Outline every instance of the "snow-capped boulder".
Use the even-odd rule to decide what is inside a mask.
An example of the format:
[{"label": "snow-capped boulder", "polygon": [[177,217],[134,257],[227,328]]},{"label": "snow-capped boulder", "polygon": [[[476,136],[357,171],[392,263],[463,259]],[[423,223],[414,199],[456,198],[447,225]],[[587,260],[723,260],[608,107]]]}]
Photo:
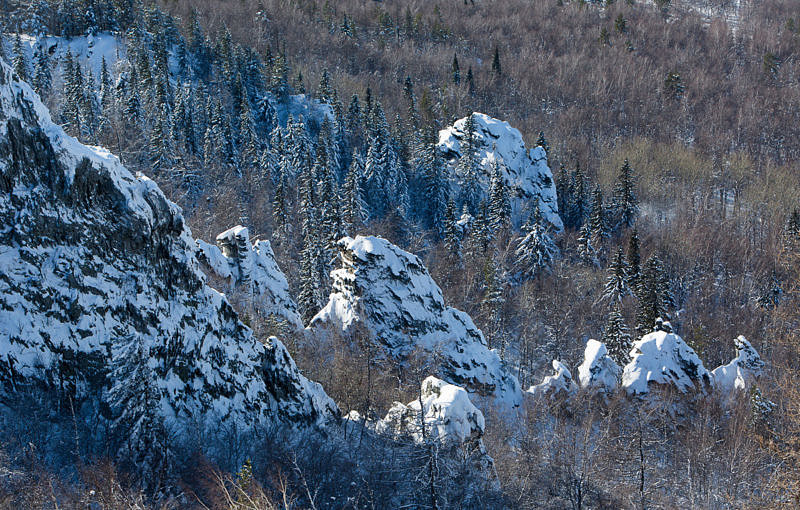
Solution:
[{"label": "snow-capped boulder", "polygon": [[418,257],[401,249],[382,238],[358,236],[354,239],[346,237],[339,241],[342,267],[331,272],[333,289],[327,304],[312,320],[309,327],[314,330],[331,329],[346,333],[362,328],[381,345],[389,356],[400,362],[413,352],[422,349],[439,363],[439,376],[451,383],[463,386],[469,391],[493,396],[513,406],[520,405],[521,393],[517,380],[506,368],[495,351],[487,348],[483,335],[467,314],[446,305],[441,290]]},{"label": "snow-capped boulder", "polygon": [[409,436],[419,443],[424,443],[430,439],[439,441],[443,443],[460,445],[469,442],[479,442],[484,432],[485,422],[482,412],[472,404],[466,391],[461,387],[447,383],[441,379],[431,376],[422,381],[420,398],[405,404],[396,401],[385,417],[376,424],[376,430],[381,433],[388,433],[398,436]]},{"label": "snow-capped boulder", "polygon": [[578,374],[581,387],[586,388],[590,388],[601,391],[612,391],[617,387],[621,372],[621,368],[617,364],[608,354],[607,349],[605,344],[591,338],[587,343],[585,350],[583,363],[578,367]]},{"label": "snow-capped boulder", "polygon": [[[302,377],[280,341],[273,338],[262,344],[240,320],[224,296],[206,284],[195,242],[178,206],[168,200],[154,182],[141,175],[134,176],[106,149],[84,146],[53,123],[47,110],[27,84],[20,82],[5,62],[0,63],[0,313],[0,392],[12,392],[25,388],[66,392],[70,401],[104,401],[109,386],[125,384],[124,372],[110,370],[121,363],[146,364],[152,376],[147,389],[158,394],[158,411],[179,430],[183,421],[217,427],[233,421],[240,430],[258,424],[291,424],[299,426],[321,424],[339,412],[320,386]],[[147,355],[141,359],[118,359],[127,343],[136,341]],[[103,402],[113,409],[119,403]]]},{"label": "snow-capped boulder", "polygon": [[684,393],[690,390],[705,391],[711,380],[710,374],[694,350],[686,344],[680,336],[663,331],[657,331],[646,335],[636,342],[630,352],[631,362],[624,367],[621,385],[631,394],[647,393],[651,384],[674,387]]},{"label": "snow-capped boulder", "polygon": [[297,305],[291,297],[287,280],[278,266],[269,241],[265,240],[258,240],[251,244],[248,229],[239,225],[219,234],[214,245],[201,240],[196,241],[200,251],[199,258],[218,276],[229,281],[231,290],[241,290],[259,298],[253,302],[260,312],[266,315],[275,315],[285,320],[296,328],[302,329],[303,325],[297,310]]},{"label": "snow-capped boulder", "polygon": [[730,363],[718,367],[711,371],[712,379],[714,387],[721,393],[730,395],[736,390],[744,390],[750,387],[757,378],[761,375],[764,365],[763,361],[756,350],[744,336],[740,336],[733,340],[737,351],[737,355]]},{"label": "snow-capped boulder", "polygon": [[564,364],[557,360],[552,360],[552,366],[554,371],[553,375],[545,376],[540,384],[531,386],[526,392],[536,398],[544,397],[549,398],[564,397],[568,397],[574,394],[578,388],[573,379],[570,371]]},{"label": "snow-capped boulder", "polygon": [[[551,170],[548,165],[546,152],[542,147],[526,148],[521,133],[507,122],[498,120],[482,113],[472,113],[478,164],[481,168],[479,183],[484,194],[488,193],[493,161],[497,163],[502,178],[511,191],[513,220],[515,225],[522,223],[535,208],[537,201],[543,218],[557,230],[562,230],[563,224],[558,212],[556,190]],[[439,132],[438,148],[451,167],[451,184],[456,191],[461,188],[464,176],[457,174],[457,163],[462,154],[462,143],[465,138],[467,117],[455,121],[454,125]]]}]

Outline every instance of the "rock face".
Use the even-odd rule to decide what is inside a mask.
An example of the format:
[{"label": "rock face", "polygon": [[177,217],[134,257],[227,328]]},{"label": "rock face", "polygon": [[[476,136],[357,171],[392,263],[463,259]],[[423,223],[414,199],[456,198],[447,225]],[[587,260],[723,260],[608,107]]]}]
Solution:
[{"label": "rock face", "polygon": [[544,397],[549,398],[564,397],[568,397],[574,394],[577,390],[577,386],[574,382],[570,371],[564,364],[556,360],[552,360],[552,366],[554,370],[554,374],[549,376],[545,376],[541,383],[530,387],[526,392],[537,398]]},{"label": "rock face", "polygon": [[730,394],[737,390],[747,390],[760,376],[764,367],[764,363],[755,349],[744,336],[739,336],[734,341],[738,355],[728,364],[718,367],[711,371],[712,380],[715,388],[723,394]]},{"label": "rock face", "polygon": [[694,350],[685,343],[681,337],[675,334],[662,331],[657,331],[646,335],[636,342],[630,354],[632,361],[623,368],[622,385],[629,393],[636,394],[647,393],[651,384],[671,386],[684,393],[691,390],[705,391],[711,381],[711,376]]},{"label": "rock face", "polygon": [[405,404],[396,401],[384,419],[376,423],[376,430],[381,433],[390,433],[397,436],[408,435],[420,444],[429,439],[449,444],[461,445],[468,442],[479,443],[484,432],[485,422],[483,414],[472,404],[466,391],[462,388],[448,383],[431,375],[422,382],[420,398]]},{"label": "rock face", "polygon": [[0,302],[0,391],[11,392],[27,387],[53,390],[74,401],[90,398],[102,399],[107,387],[120,381],[109,381],[120,343],[140,341],[151,358],[145,361],[152,370],[159,411],[167,420],[218,423],[233,420],[237,425],[287,423],[300,426],[322,423],[338,412],[320,386],[301,376],[282,344],[274,337],[261,344],[242,323],[224,296],[207,285],[197,257],[198,250],[179,208],[168,200],[150,179],[130,174],[116,158],[103,149],[84,146],[53,124],[47,111],[29,87],[18,80],[4,62],[0,74]]},{"label": "rock face", "polygon": [[483,335],[467,314],[445,305],[441,290],[432,278],[418,257],[401,249],[382,238],[358,236],[354,239],[347,237],[340,240],[342,267],[332,271],[333,289],[328,304],[311,320],[310,329],[330,328],[347,334],[361,327],[383,347],[389,356],[400,361],[416,350],[422,349],[439,361],[439,376],[452,383],[463,386],[469,391],[492,396],[517,406],[522,398],[517,379],[510,374],[496,353],[487,347]]},{"label": "rock face", "polygon": [[229,281],[231,290],[240,290],[254,297],[254,305],[263,315],[276,315],[298,329],[303,327],[296,305],[290,294],[287,279],[278,266],[269,241],[259,240],[251,244],[248,229],[242,226],[236,226],[218,235],[216,239],[217,244],[213,245],[201,240],[197,240],[201,261],[218,276]]},{"label": "rock face", "polygon": [[621,373],[621,369],[608,354],[607,349],[605,344],[593,339],[589,339],[586,346],[583,363],[578,368],[578,374],[581,387],[593,389],[597,391],[601,391],[610,392],[617,388]]},{"label": "rock face", "polygon": [[[478,164],[481,168],[479,182],[484,195],[488,192],[492,163],[497,162],[502,178],[512,193],[512,216],[516,225],[527,220],[527,215],[535,209],[537,201],[543,217],[558,231],[564,227],[558,212],[555,184],[551,170],[548,165],[546,151],[541,147],[526,149],[521,133],[506,122],[495,119],[483,113],[473,113]],[[462,154],[462,146],[465,136],[466,116],[439,133],[438,148],[451,167],[451,182],[454,189],[459,190],[464,176],[458,175],[456,168],[458,161]]]}]

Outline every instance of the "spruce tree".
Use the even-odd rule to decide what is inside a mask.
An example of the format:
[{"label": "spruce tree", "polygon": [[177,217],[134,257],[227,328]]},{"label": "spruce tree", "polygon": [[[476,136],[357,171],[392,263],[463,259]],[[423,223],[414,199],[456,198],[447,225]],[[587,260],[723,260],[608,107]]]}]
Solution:
[{"label": "spruce tree", "polygon": [[470,95],[474,95],[474,78],[473,73],[471,65],[468,69],[467,76],[468,91]]},{"label": "spruce tree", "polygon": [[15,37],[13,48],[13,55],[12,66],[14,71],[21,80],[25,81],[29,81],[29,76],[27,58],[23,48],[20,32],[18,32]]},{"label": "spruce tree", "polygon": [[637,229],[634,228],[630,236],[627,257],[627,266],[628,282],[629,288],[633,290],[634,293],[637,293],[641,274],[641,266],[640,243]]},{"label": "spruce tree", "polygon": [[501,66],[499,50],[498,46],[495,46],[492,62],[491,68],[493,73],[498,76],[502,75],[502,71]]},{"label": "spruce tree", "polygon": [[619,303],[615,303],[609,312],[603,335],[603,341],[606,345],[608,351],[608,355],[621,367],[627,364],[630,360],[629,354],[632,348],[631,336],[623,318],[620,308]]},{"label": "spruce tree", "polygon": [[619,225],[628,228],[632,227],[638,213],[638,201],[635,194],[635,177],[627,159],[626,158],[621,168],[614,188],[611,207],[614,213],[615,219]]},{"label": "spruce tree", "polygon": [[503,293],[503,283],[495,262],[494,257],[486,257],[484,268],[484,294],[481,303],[481,309],[482,313],[486,318],[487,328],[483,330],[488,333],[487,337],[489,348],[496,348],[499,340],[502,342],[503,316],[502,310],[505,303],[505,299]]},{"label": "spruce tree", "polygon": [[522,279],[536,278],[544,270],[548,270],[557,253],[557,249],[544,224],[540,210],[537,204],[533,217],[522,228],[523,235],[519,237],[515,254],[515,263]]},{"label": "spruce tree", "polygon": [[457,85],[461,83],[461,77],[459,64],[456,53],[454,53],[452,65],[452,75],[453,83]]},{"label": "spruce tree", "polygon": [[304,321],[307,325],[321,307],[322,283],[320,271],[322,251],[319,234],[319,216],[317,212],[312,169],[306,169],[300,177],[300,213],[302,217],[302,238],[303,242],[300,261],[300,290],[298,296],[298,301]]},{"label": "spruce tree", "polygon": [[571,209],[568,211],[569,223],[572,228],[580,228],[585,222],[590,210],[589,203],[587,196],[587,181],[579,164],[578,163],[572,177],[571,195],[572,199]]},{"label": "spruce tree", "polygon": [[606,212],[604,204],[602,191],[598,184],[596,185],[593,194],[592,206],[590,215],[588,221],[592,244],[597,252],[600,250],[604,240],[608,235]]},{"label": "spruce tree", "polygon": [[363,157],[359,152],[355,152],[344,184],[344,207],[342,213],[344,225],[344,229],[347,234],[352,236],[362,228],[367,219],[367,207],[363,197],[361,182],[364,169]]},{"label": "spruce tree", "polygon": [[38,44],[34,57],[34,70],[33,85],[36,92],[44,99],[49,95],[52,89],[52,76],[48,54],[47,52],[43,50],[42,46]]},{"label": "spruce tree", "polygon": [[461,203],[467,206],[471,214],[476,214],[478,205],[481,197],[481,190],[479,180],[479,170],[477,156],[477,145],[474,120],[474,114],[470,113],[466,119],[464,127],[464,138],[461,144],[461,152],[457,168],[457,173],[461,180],[461,194],[459,198]]},{"label": "spruce tree", "polygon": [[511,222],[511,205],[507,187],[501,174],[497,161],[493,160],[491,164],[492,169],[489,193],[489,217],[492,228],[501,231],[507,230],[510,226]]},{"label": "spruce tree", "polygon": [[455,204],[451,197],[449,198],[446,207],[445,224],[444,243],[451,261],[454,265],[461,266],[462,255],[461,232],[457,223]]},{"label": "spruce tree", "polygon": [[617,251],[607,271],[608,274],[603,294],[603,298],[613,303],[621,303],[624,298],[632,293],[628,284],[628,270],[623,251],[620,247]]},{"label": "spruce tree", "polygon": [[639,305],[636,319],[637,323],[636,330],[640,336],[652,331],[656,324],[656,319],[668,320],[667,309],[675,305],[673,296],[669,287],[669,282],[661,261],[655,253],[645,263],[639,285]]},{"label": "spruce tree", "polygon": [[545,151],[546,154],[549,155],[550,149],[549,145],[546,139],[543,131],[540,131],[539,134],[536,144],[537,146],[542,147]]},{"label": "spruce tree", "polygon": [[588,222],[581,226],[578,234],[577,245],[578,256],[583,263],[594,265],[598,265],[597,254],[593,242],[593,234]]},{"label": "spruce tree", "polygon": [[274,232],[277,237],[282,238],[288,233],[289,223],[289,183],[285,171],[279,166],[275,169],[276,175],[272,205],[272,213],[274,225]]}]

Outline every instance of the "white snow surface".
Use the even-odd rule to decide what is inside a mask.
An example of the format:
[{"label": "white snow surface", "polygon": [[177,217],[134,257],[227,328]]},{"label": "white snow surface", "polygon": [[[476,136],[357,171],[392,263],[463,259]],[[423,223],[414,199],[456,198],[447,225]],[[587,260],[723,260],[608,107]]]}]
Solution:
[{"label": "white snow surface", "polygon": [[[558,213],[558,209],[555,185],[545,150],[538,146],[527,150],[520,131],[507,122],[495,119],[485,114],[475,112],[473,116],[475,131],[475,142],[478,148],[477,159],[483,170],[479,178],[484,193],[488,193],[489,184],[491,176],[491,163],[497,160],[504,182],[511,188],[513,221],[515,225],[521,224],[534,209],[537,201],[543,217],[557,230],[563,229],[563,223]],[[454,125],[440,131],[438,146],[445,159],[450,162],[451,172],[451,183],[454,189],[460,189],[463,176],[457,174],[456,170],[458,161],[461,155],[461,143],[465,136],[465,128],[467,117],[455,121]]]},{"label": "white snow surface", "polygon": [[298,330],[303,328],[297,305],[291,296],[287,279],[277,263],[269,241],[265,240],[250,241],[249,230],[240,224],[216,236],[217,246],[197,239],[200,258],[218,276],[229,281],[230,290],[241,289],[256,297],[254,304],[263,315],[273,314],[285,320]]},{"label": "white snow surface", "polygon": [[97,393],[112,362],[112,345],[129,338],[142,338],[153,357],[148,362],[155,374],[154,383],[161,395],[161,411],[167,419],[217,425],[231,420],[243,427],[260,423],[322,424],[339,412],[320,386],[301,375],[281,342],[273,338],[262,344],[240,320],[224,296],[207,286],[197,258],[198,249],[178,206],[168,200],[154,183],[142,175],[133,176],[108,150],[82,145],[51,121],[48,111],[28,85],[19,80],[4,61],[0,64],[0,328],[0,378],[14,386],[47,382],[56,365],[70,358],[82,363],[76,381],[78,396]]},{"label": "white snow surface", "polygon": [[705,391],[711,380],[711,376],[694,350],[686,344],[680,336],[662,331],[657,331],[646,335],[635,343],[630,353],[631,361],[623,368],[622,385],[630,394],[640,394],[647,393],[651,384],[674,387],[684,393],[691,390]]},{"label": "white snow surface", "polygon": [[432,439],[451,444],[462,444],[468,441],[480,440],[484,432],[485,422],[482,412],[472,404],[465,389],[432,376],[422,381],[420,398],[405,404],[396,401],[385,417],[376,424],[376,430],[381,433],[390,433],[397,436],[410,435],[417,443],[424,443],[426,439]]},{"label": "white snow surface", "polygon": [[554,371],[553,375],[545,376],[540,384],[531,386],[527,391],[527,393],[537,398],[541,397],[554,398],[558,396],[564,396],[568,397],[574,394],[578,388],[573,379],[570,371],[563,363],[557,360],[552,360],[552,366]]},{"label": "white snow surface", "polygon": [[606,344],[594,339],[589,339],[586,345],[583,362],[578,368],[578,375],[581,387],[586,388],[591,388],[600,391],[612,391],[617,387],[619,378],[621,374],[621,368],[617,364],[608,354]]},{"label": "white snow surface", "polygon": [[755,349],[744,336],[740,336],[733,340],[738,354],[730,363],[718,367],[711,371],[714,386],[721,394],[731,394],[738,390],[747,390],[760,376],[764,367],[764,363]]},{"label": "white snow surface", "polygon": [[496,352],[488,348],[482,333],[467,314],[446,305],[441,290],[417,256],[403,250],[383,238],[358,236],[354,238],[345,237],[339,241],[342,267],[331,272],[333,287],[328,303],[311,321],[309,329],[331,328],[348,333],[361,326],[381,344],[389,356],[401,360],[420,347],[440,360],[440,376],[452,383],[464,386],[468,391],[492,396],[513,407],[521,403],[521,392],[517,380],[507,369]]}]

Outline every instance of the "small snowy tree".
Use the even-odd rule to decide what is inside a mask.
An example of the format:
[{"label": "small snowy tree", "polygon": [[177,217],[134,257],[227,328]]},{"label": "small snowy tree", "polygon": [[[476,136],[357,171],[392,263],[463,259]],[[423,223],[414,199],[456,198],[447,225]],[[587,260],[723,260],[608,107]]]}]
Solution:
[{"label": "small snowy tree", "polygon": [[542,219],[540,209],[537,204],[533,217],[523,226],[523,235],[519,238],[515,254],[516,258],[515,262],[522,278],[527,279],[538,276],[542,270],[547,270],[550,266],[558,251]]},{"label": "small snowy tree", "polygon": [[627,158],[624,163],[617,178],[613,193],[611,206],[616,220],[618,224],[628,228],[632,227],[638,213],[638,201],[635,194],[635,176]]},{"label": "small snowy tree", "polygon": [[614,303],[621,303],[624,298],[632,293],[628,284],[628,272],[622,249],[620,248],[616,253],[611,263],[608,268],[608,274],[602,298]]},{"label": "small snowy tree", "polygon": [[17,33],[14,40],[12,67],[19,78],[24,81],[29,81],[28,62],[23,46],[20,33]]},{"label": "small snowy tree", "polygon": [[632,348],[631,336],[624,320],[618,302],[611,309],[609,313],[603,335],[603,341],[606,345],[609,355],[619,366],[623,366],[629,362],[629,354]]},{"label": "small snowy tree", "polygon": [[492,161],[491,177],[489,193],[489,218],[492,228],[502,231],[509,229],[511,222],[511,205],[507,187],[501,174],[497,160]]}]

